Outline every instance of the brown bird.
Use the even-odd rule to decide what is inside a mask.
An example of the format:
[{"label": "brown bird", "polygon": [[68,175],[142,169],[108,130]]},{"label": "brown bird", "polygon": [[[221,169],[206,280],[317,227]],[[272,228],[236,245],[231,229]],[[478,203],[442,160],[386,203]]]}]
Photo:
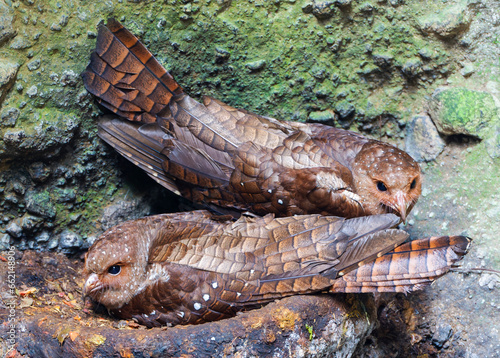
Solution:
[{"label": "brown bird", "polygon": [[391,145],[364,137],[353,132],[322,125],[282,121],[233,108],[208,96],[200,103],[189,97],[137,38],[112,18],[105,26],[100,24],[95,51],[83,76],[86,89],[96,96],[99,103],[119,116],[106,116],[99,122],[99,135],[125,157],[146,171],[148,175],[173,192],[223,213],[249,211],[262,215],[272,213],[281,216],[316,213],[352,217],[388,213],[395,213],[404,221],[421,194],[421,175],[419,165],[406,153]]},{"label": "brown bird", "polygon": [[123,223],[108,230],[93,244],[86,255],[84,295],[105,306],[112,315],[122,318],[136,318],[140,323],[150,326],[203,323],[233,316],[241,310],[254,308],[273,300],[287,296],[327,290],[334,292],[408,292],[422,288],[448,271],[450,267],[466,253],[471,240],[462,236],[432,237],[400,245],[409,236],[405,231],[390,228],[399,222],[399,217],[392,214],[377,215],[351,219],[314,215],[299,215],[285,218],[243,216],[236,221],[230,221],[227,216],[213,216],[207,211],[157,215]]}]

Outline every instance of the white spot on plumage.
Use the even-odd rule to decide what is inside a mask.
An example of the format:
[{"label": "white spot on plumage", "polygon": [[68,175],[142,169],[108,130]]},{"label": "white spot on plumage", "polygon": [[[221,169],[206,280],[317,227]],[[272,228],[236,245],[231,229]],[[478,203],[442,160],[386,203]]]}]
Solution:
[{"label": "white spot on plumage", "polygon": [[217,282],[213,282],[212,285],[212,286],[215,290],[218,286],[218,283]]},{"label": "white spot on plumage", "polygon": [[241,296],[241,293],[239,292],[236,293],[238,298],[239,297]]},{"label": "white spot on plumage", "polygon": [[278,201],[278,204],[283,205],[283,200],[282,199],[278,199],[277,203]]},{"label": "white spot on plumage", "polygon": [[208,301],[210,298],[209,294],[204,294],[203,297],[204,301]]},{"label": "white spot on plumage", "polygon": [[196,302],[194,304],[194,309],[196,310],[200,310],[202,306],[200,303]]},{"label": "white spot on plumage", "polygon": [[182,311],[178,312],[177,315],[181,317],[182,319],[185,315],[186,314]]},{"label": "white spot on plumage", "polygon": [[272,193],[272,190],[270,189],[266,190],[269,192],[267,193]]}]

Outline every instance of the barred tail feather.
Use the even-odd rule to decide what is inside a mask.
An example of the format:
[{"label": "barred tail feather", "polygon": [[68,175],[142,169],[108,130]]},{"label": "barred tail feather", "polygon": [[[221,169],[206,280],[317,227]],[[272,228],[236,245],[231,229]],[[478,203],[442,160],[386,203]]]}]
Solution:
[{"label": "barred tail feather", "polygon": [[360,293],[365,292],[402,292],[406,293],[423,288],[449,271],[449,269],[467,253],[471,239],[463,236],[441,236],[416,240],[402,245],[371,262],[364,265],[336,280],[331,288],[332,292]]}]

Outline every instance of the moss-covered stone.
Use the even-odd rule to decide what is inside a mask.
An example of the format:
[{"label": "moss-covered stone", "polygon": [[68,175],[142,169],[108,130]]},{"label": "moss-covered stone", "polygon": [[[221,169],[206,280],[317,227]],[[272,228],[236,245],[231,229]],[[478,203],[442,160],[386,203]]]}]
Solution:
[{"label": "moss-covered stone", "polygon": [[327,111],[323,111],[311,112],[309,115],[309,120],[315,122],[320,122],[322,123],[329,122],[333,123],[334,119],[335,121],[336,116],[334,112],[330,110],[325,110]]},{"label": "moss-covered stone", "polygon": [[56,216],[56,209],[54,205],[50,196],[49,192],[45,191],[43,192],[29,191],[26,196],[26,203],[27,211],[35,215],[43,217],[47,219],[54,219]]},{"label": "moss-covered stone", "polygon": [[1,105],[7,93],[16,80],[17,73],[19,68],[19,64],[2,59],[0,62],[0,105]]},{"label": "moss-covered stone", "polygon": [[483,139],[489,136],[492,130],[500,123],[499,110],[491,93],[470,90],[465,88],[447,88],[438,90],[432,95],[433,99],[430,103],[430,114],[440,133],[447,135],[452,135],[459,134],[468,135]]},{"label": "moss-covered stone", "polygon": [[11,7],[6,4],[3,0],[0,0],[0,45],[7,41],[14,36],[15,36],[16,32],[13,28],[12,23],[14,19],[14,15]]},{"label": "moss-covered stone", "polygon": [[417,18],[417,23],[421,31],[427,34],[434,34],[441,38],[446,39],[456,37],[465,32],[469,27],[471,20],[471,15],[468,9],[468,0],[459,0],[457,1],[452,1],[446,6],[441,6],[434,1],[426,1],[427,5],[424,9],[425,13]]}]

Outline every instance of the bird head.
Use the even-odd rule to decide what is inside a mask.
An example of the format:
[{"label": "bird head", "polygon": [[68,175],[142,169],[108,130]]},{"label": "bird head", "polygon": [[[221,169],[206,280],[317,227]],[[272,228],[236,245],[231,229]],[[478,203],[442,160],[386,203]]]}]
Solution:
[{"label": "bird head", "polygon": [[422,178],[419,164],[405,152],[393,146],[377,141],[373,141],[365,145],[356,157],[353,166],[353,176],[357,192],[360,196],[365,211],[371,214],[395,213],[401,217],[402,221],[406,221],[408,215],[417,201],[421,193]]},{"label": "bird head", "polygon": [[146,240],[142,237],[138,229],[137,223],[133,221],[116,226],[104,232],[91,247],[85,257],[84,273],[86,280],[83,292],[84,297],[88,297],[110,309],[117,309],[128,303],[142,289],[147,273],[147,260],[148,250]]}]

